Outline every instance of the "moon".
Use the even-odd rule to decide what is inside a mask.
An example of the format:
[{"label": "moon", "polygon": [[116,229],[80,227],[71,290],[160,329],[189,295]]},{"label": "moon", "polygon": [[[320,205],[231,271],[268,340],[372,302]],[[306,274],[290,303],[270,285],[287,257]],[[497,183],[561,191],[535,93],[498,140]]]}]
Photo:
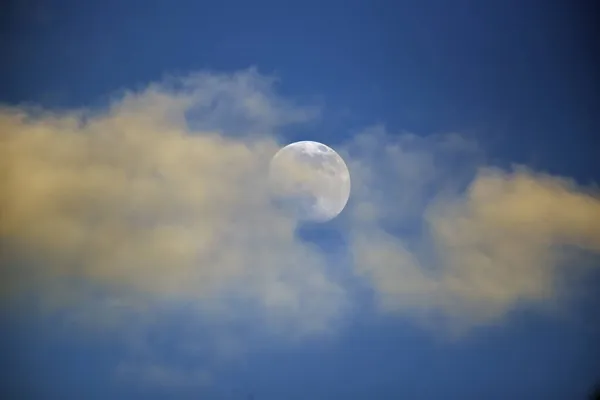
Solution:
[{"label": "moon", "polygon": [[281,209],[299,219],[314,222],[325,222],[331,220],[340,214],[345,207],[349,199],[351,184],[349,171],[342,157],[331,148],[321,143],[312,141],[299,141],[288,145],[280,149],[272,158],[269,168],[269,181],[272,198]]}]

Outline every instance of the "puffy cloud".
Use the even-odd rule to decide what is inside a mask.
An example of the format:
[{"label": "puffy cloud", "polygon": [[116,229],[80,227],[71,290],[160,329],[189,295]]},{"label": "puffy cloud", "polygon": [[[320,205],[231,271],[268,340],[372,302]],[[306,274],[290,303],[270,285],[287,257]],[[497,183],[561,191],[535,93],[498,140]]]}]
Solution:
[{"label": "puffy cloud", "polygon": [[[161,302],[183,305],[217,324],[219,332],[231,321],[252,319],[279,331],[298,334],[329,331],[345,312],[353,290],[332,277],[328,255],[297,236],[296,223],[272,207],[267,194],[268,162],[279,147],[274,134],[285,124],[309,121],[319,115],[315,108],[298,106],[277,96],[273,81],[252,70],[231,75],[200,73],[184,79],[171,78],[139,92],[126,92],[102,111],[53,112],[22,107],[4,107],[0,112],[0,238],[4,296],[35,292],[48,307],[79,309],[73,316],[79,321],[101,320],[119,324],[118,314],[130,322],[146,310],[155,310]],[[473,143],[456,134],[421,137],[409,134],[389,135],[382,126],[365,130],[339,149],[352,173],[352,193],[347,211],[340,216],[338,225],[348,234],[349,271],[369,281],[384,311],[423,317],[442,317],[462,327],[495,321],[520,304],[537,304],[556,299],[563,275],[569,273],[581,251],[600,251],[600,203],[597,194],[565,179],[538,174],[521,168],[508,173],[486,167],[480,151]]]},{"label": "puffy cloud", "polygon": [[[379,154],[371,166],[353,207],[354,232],[350,250],[355,254],[355,270],[372,282],[383,309],[390,312],[413,314],[427,323],[443,321],[449,323],[452,329],[462,330],[472,325],[497,321],[519,305],[543,305],[555,302],[563,290],[566,276],[585,264],[585,253],[600,253],[600,199],[596,190],[580,187],[571,180],[535,173],[523,167],[515,167],[511,173],[480,165],[477,148],[453,135],[419,138],[408,135],[393,140],[379,128],[376,134],[359,137],[360,148]],[[416,220],[413,230],[406,230],[410,220]]]},{"label": "puffy cloud", "polygon": [[326,276],[322,255],[294,238],[295,222],[278,215],[270,206],[265,189],[266,167],[278,144],[266,134],[246,134],[247,124],[230,125],[226,133],[189,127],[215,124],[220,120],[254,121],[266,130],[286,121],[304,118],[309,111],[272,98],[271,81],[252,71],[229,76],[201,74],[159,85],[137,93],[129,93],[102,112],[55,113],[6,107],[0,111],[0,162],[3,173],[0,182],[0,237],[4,246],[10,247],[12,257],[2,263],[11,270],[9,288],[27,286],[65,304],[92,289],[74,290],[90,283],[133,297],[137,296],[190,302],[217,315],[234,310],[255,310],[279,328],[294,326],[294,331],[324,331],[345,302],[344,290]]}]

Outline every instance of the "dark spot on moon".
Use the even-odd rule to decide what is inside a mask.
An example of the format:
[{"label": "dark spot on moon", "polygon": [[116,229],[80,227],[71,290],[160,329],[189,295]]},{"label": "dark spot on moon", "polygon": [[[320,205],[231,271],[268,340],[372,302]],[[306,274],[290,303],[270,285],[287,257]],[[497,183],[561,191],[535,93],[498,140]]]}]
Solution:
[{"label": "dark spot on moon", "polygon": [[[326,145],[314,142],[308,143],[298,142],[285,147],[273,157],[270,167],[271,202],[281,212],[299,220],[307,221],[322,222],[332,219],[344,208],[349,195],[349,185],[347,168],[340,156],[332,149]],[[298,175],[293,174],[296,167],[302,173]],[[285,168],[288,163],[291,169]]]}]

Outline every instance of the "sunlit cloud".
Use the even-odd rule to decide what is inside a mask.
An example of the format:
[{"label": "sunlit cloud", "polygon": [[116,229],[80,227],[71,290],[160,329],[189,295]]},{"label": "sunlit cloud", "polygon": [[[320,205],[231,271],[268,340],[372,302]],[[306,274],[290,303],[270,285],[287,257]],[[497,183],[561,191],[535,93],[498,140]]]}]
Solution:
[{"label": "sunlit cloud", "polygon": [[[232,74],[199,73],[182,79],[171,78],[138,92],[124,92],[105,109],[54,112],[15,106],[0,109],[0,234],[4,280],[2,289],[5,301],[32,292],[49,310],[74,310],[74,319],[83,323],[108,322],[118,328],[121,315],[145,314],[159,304],[183,304],[199,317],[224,327],[230,321],[253,319],[258,327],[295,336],[334,331],[355,300],[352,290],[333,278],[326,253],[297,236],[297,222],[279,213],[270,203],[267,186],[268,162],[281,145],[276,136],[285,125],[312,121],[319,116],[318,108],[301,106],[276,95],[276,81],[253,70]],[[557,300],[562,276],[577,267],[578,253],[600,251],[600,203],[597,193],[563,178],[544,175],[520,167],[507,172],[487,166],[477,145],[455,133],[424,138],[410,134],[391,135],[382,125],[364,130],[337,148],[352,172],[352,194],[347,209],[338,217],[350,240],[346,251],[353,257],[346,270],[371,284],[381,311],[391,316],[410,316],[431,322],[440,318],[462,328],[500,320],[520,304],[538,305]],[[81,309],[94,308],[94,319]]]},{"label": "sunlit cloud", "polygon": [[357,273],[372,281],[382,311],[416,317],[422,322],[439,327],[439,321],[453,331],[462,331],[475,325],[496,323],[519,306],[542,307],[556,303],[566,291],[566,276],[583,273],[589,266],[584,257],[600,252],[600,200],[597,189],[580,187],[570,179],[538,173],[517,165],[510,172],[486,166],[477,147],[455,135],[420,138],[410,135],[390,136],[380,127],[358,137],[355,152],[377,154],[368,161],[359,159],[358,170],[365,174],[353,208],[353,240],[349,248],[355,256]]},{"label": "sunlit cloud", "polygon": [[[193,130],[188,123],[202,125],[202,111],[220,118],[253,118],[266,128],[293,116],[304,116],[303,108],[279,111],[283,101],[269,102],[269,81],[251,71],[230,76],[199,74],[164,86],[152,85],[143,92],[126,94],[103,112],[49,113],[8,107],[0,112],[2,171],[0,202],[3,212],[0,230],[2,241],[14,249],[8,288],[21,287],[43,294],[46,299],[79,303],[78,294],[91,292],[89,288],[72,295],[83,285],[97,285],[122,297],[159,299],[192,302],[206,313],[221,316],[230,312],[257,313],[265,324],[298,332],[325,331],[345,302],[345,290],[327,277],[322,255],[294,238],[295,222],[276,213],[271,207],[266,192],[266,167],[278,145],[267,132],[241,137],[233,126],[227,134],[214,130]],[[192,109],[196,116],[185,115]]]}]

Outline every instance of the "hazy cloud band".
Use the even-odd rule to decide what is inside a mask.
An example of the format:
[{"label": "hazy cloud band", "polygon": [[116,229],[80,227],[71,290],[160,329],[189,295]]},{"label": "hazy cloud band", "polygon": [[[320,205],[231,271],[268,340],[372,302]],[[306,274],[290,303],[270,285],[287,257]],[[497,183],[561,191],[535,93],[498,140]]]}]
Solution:
[{"label": "hazy cloud band", "polygon": [[[14,106],[0,109],[0,240],[3,248],[4,294],[10,297],[28,290],[68,307],[81,300],[75,287],[84,281],[105,288],[119,298],[158,299],[192,302],[203,315],[232,318],[254,315],[277,330],[306,333],[329,331],[353,302],[352,291],[332,277],[325,254],[296,236],[296,222],[279,214],[269,203],[265,180],[268,162],[279,146],[274,136],[283,125],[309,121],[319,115],[318,108],[299,106],[276,95],[274,81],[252,70],[230,75],[204,73],[149,86],[144,92],[127,92],[103,111],[48,112]],[[448,318],[463,327],[499,319],[521,302],[536,304],[555,299],[563,274],[576,267],[578,254],[600,251],[600,201],[596,191],[579,187],[568,179],[541,174],[522,168],[504,172],[484,165],[476,146],[455,134],[424,138],[411,135],[390,135],[383,127],[368,128],[338,149],[351,169],[353,190],[348,208],[340,217],[350,241],[347,251],[354,259],[347,272],[368,280],[385,312]]]}]

